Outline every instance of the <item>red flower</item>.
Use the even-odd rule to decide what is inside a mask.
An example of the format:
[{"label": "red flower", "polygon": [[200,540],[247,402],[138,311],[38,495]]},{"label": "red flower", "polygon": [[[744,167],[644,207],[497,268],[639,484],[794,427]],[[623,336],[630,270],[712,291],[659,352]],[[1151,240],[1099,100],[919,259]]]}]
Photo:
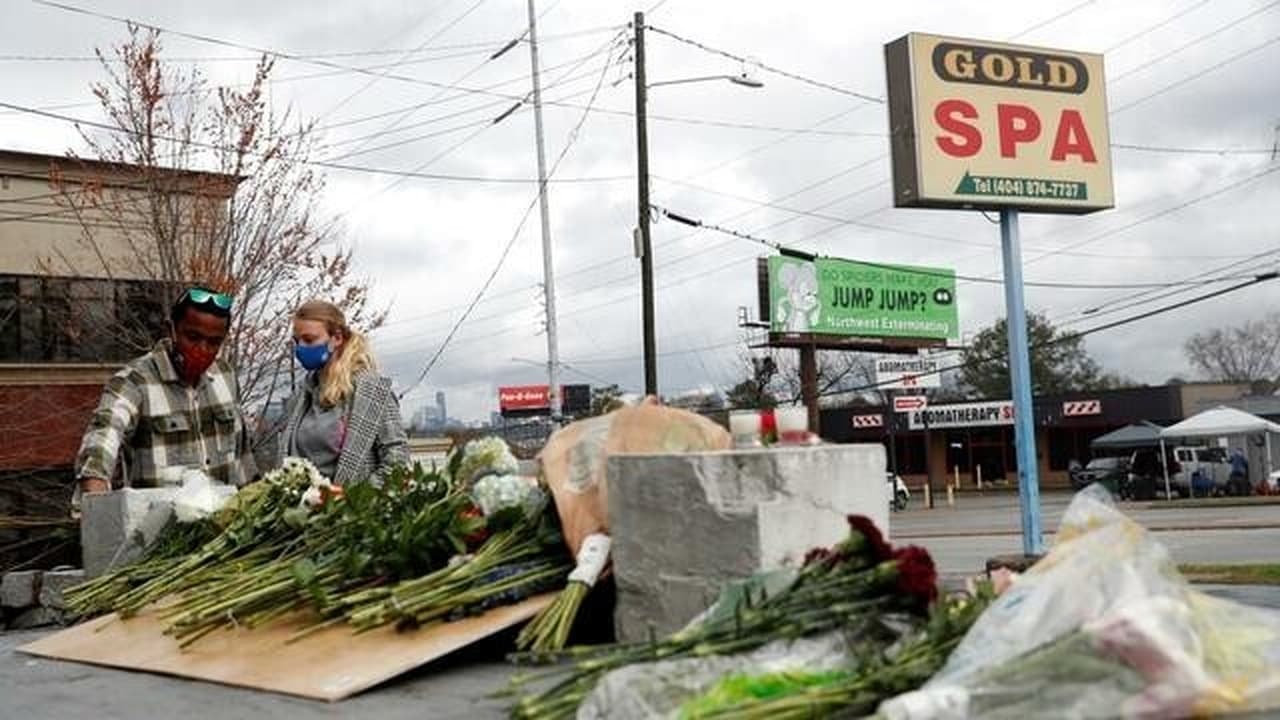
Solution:
[{"label": "red flower", "polygon": [[761,434],[765,436],[776,434],[776,421],[773,409],[765,409],[760,411],[761,427]]},{"label": "red flower", "polygon": [[848,515],[847,520],[852,532],[858,533],[865,539],[866,547],[870,550],[873,561],[877,563],[890,559],[894,552],[892,547],[884,538],[882,533],[871,519],[863,515]]},{"label": "red flower", "polygon": [[[489,538],[489,530],[480,523],[479,528],[463,538],[464,543],[470,548],[474,548],[484,543]],[[460,516],[465,519],[483,518],[483,514],[479,507],[472,505],[461,512]]]},{"label": "red flower", "polygon": [[897,566],[897,590],[899,594],[914,600],[917,607],[922,609],[937,599],[938,594],[936,569],[930,554],[923,548],[913,545],[897,549],[892,552],[892,559]]},{"label": "red flower", "polygon": [[803,565],[808,566],[818,564],[823,564],[829,562],[835,555],[827,548],[818,547],[812,549],[807,552],[804,558]]}]

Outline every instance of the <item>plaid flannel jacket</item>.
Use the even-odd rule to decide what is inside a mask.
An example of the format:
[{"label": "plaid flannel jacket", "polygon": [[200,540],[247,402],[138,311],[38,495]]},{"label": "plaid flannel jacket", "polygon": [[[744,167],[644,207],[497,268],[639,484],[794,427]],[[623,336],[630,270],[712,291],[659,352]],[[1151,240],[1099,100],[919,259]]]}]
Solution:
[{"label": "plaid flannel jacket", "polygon": [[[391,379],[366,371],[355,374],[354,381],[355,389],[347,404],[347,433],[340,453],[335,477],[331,479],[335,484],[344,485],[367,481],[379,483],[390,467],[410,463],[407,437],[402,423],[398,402],[391,388]],[[306,407],[306,388],[297,391],[288,403],[285,418],[278,445],[278,458],[280,462],[288,455]]]},{"label": "plaid flannel jacket", "polygon": [[77,477],[114,479],[121,458],[125,464],[121,473],[127,486],[150,487],[179,483],[183,469],[203,470],[218,482],[243,486],[255,472],[245,423],[238,402],[238,388],[233,369],[226,361],[216,360],[194,389],[181,381],[170,360],[171,341],[163,339],[148,353],[132,361],[108,381],[83,439],[77,461]]}]

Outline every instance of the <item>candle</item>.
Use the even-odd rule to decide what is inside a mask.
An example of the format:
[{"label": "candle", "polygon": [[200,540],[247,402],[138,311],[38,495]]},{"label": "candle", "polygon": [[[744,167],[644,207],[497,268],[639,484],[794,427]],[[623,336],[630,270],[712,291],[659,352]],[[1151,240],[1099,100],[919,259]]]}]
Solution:
[{"label": "candle", "polygon": [[780,442],[792,444],[804,443],[808,441],[808,411],[806,407],[802,406],[782,407],[776,408],[774,412]]},{"label": "candle", "polygon": [[752,447],[760,445],[761,418],[757,410],[740,410],[731,412],[729,418],[730,431],[735,447]]}]

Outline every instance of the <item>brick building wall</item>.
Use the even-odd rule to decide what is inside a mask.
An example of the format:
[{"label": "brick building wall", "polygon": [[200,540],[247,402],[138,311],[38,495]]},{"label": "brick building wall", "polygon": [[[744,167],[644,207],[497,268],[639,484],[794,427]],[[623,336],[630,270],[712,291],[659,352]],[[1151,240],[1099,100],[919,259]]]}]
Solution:
[{"label": "brick building wall", "polygon": [[96,383],[69,385],[30,385],[0,386],[0,472],[7,472],[71,467],[86,425],[102,391],[102,384]]}]

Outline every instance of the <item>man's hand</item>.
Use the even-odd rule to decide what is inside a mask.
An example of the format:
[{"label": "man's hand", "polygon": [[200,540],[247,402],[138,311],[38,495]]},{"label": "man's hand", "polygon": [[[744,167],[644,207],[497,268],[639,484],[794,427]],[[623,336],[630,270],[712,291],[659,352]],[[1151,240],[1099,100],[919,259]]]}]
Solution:
[{"label": "man's hand", "polygon": [[106,480],[98,478],[83,478],[80,481],[81,492],[86,494],[93,493],[104,493],[110,491],[110,483]]}]

